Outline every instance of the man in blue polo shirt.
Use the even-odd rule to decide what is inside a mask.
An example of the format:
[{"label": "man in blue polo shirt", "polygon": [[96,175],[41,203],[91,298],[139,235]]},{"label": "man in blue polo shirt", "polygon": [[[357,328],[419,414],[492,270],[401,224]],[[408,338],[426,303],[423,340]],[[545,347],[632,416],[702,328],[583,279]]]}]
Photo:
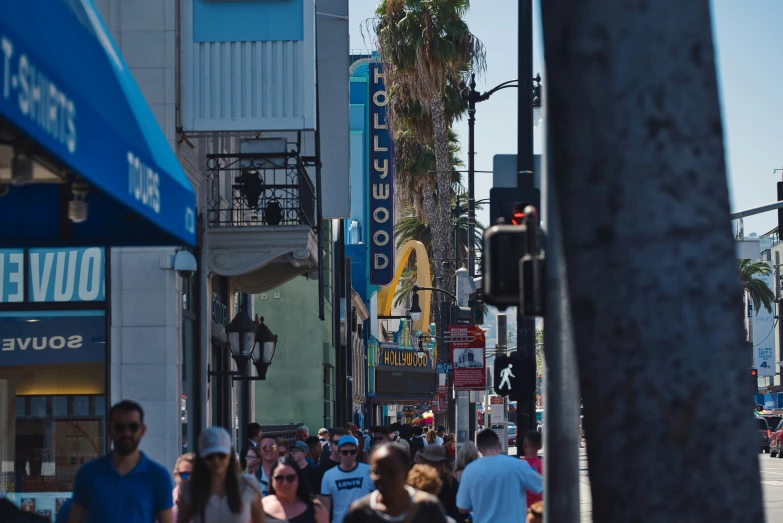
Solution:
[{"label": "man in blue polo shirt", "polygon": [[69,523],[155,523],[172,523],[172,481],[167,469],[151,460],[138,450],[139,442],[147,430],[143,422],[143,410],[139,404],[126,400],[116,404],[111,408],[108,427],[108,433],[114,443],[112,452],[82,466],[74,480],[71,511]]}]

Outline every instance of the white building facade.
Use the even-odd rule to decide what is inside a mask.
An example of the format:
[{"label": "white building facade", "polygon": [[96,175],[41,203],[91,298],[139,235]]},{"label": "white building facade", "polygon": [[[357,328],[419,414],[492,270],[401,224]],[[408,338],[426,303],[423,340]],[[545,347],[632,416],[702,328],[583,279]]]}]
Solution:
[{"label": "white building facade", "polygon": [[[109,405],[128,398],[142,405],[148,429],[140,447],[153,459],[171,468],[181,453],[194,450],[201,428],[221,424],[243,441],[240,412],[253,412],[251,386],[231,378],[237,369],[227,344],[227,325],[242,310],[258,322],[250,295],[272,289],[296,277],[319,278],[321,250],[320,224],[326,219],[347,217],[350,199],[348,138],[348,35],[347,0],[323,1],[317,13],[314,0],[219,2],[211,0],[93,0],[103,22],[196,193],[196,246],[53,249],[0,249],[0,356],[0,410],[0,492],[17,493],[53,515],[60,500],[68,497],[77,466],[111,448],[105,430]],[[194,271],[176,271],[181,256],[197,262]],[[328,104],[317,117],[318,99]]]}]

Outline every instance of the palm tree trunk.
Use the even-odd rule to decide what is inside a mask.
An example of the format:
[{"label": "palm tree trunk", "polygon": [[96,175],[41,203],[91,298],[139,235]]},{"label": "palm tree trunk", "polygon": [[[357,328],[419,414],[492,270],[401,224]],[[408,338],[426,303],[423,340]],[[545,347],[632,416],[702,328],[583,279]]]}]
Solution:
[{"label": "palm tree trunk", "polygon": [[433,146],[435,154],[437,171],[436,175],[438,194],[438,204],[437,221],[430,224],[432,232],[433,251],[435,259],[435,273],[444,289],[450,292],[454,293],[455,271],[456,267],[442,263],[452,258],[451,251],[452,242],[451,233],[451,169],[448,136],[448,125],[445,114],[445,107],[442,94],[438,93],[433,96],[430,101],[430,109],[433,126]]},{"label": "palm tree trunk", "polygon": [[[620,522],[720,521],[726,523],[764,522],[758,459],[747,384],[747,355],[737,297],[739,292],[734,247],[729,224],[729,203],[708,0],[636,2],[605,0],[549,0],[541,3],[547,74],[548,162],[556,181],[562,217],[563,240],[583,401],[594,520]],[[711,450],[703,448],[706,429],[709,435]],[[644,423],[634,421],[643,412]]]}]

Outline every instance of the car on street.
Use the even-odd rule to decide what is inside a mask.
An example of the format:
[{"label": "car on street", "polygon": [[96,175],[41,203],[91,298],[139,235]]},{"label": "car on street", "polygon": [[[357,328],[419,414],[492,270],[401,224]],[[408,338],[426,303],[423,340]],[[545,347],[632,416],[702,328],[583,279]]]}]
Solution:
[{"label": "car on street", "polygon": [[774,432],[774,431],[778,426],[783,419],[783,415],[777,414],[762,413],[758,416],[765,418],[767,420],[770,430]]},{"label": "car on street", "polygon": [[517,446],[517,427],[512,424],[509,424],[508,429],[508,446]]},{"label": "car on street", "polygon": [[764,417],[758,417],[757,415],[756,420],[757,426],[757,430],[759,437],[760,453],[770,452],[770,435],[771,435],[768,422]]},{"label": "car on street", "polygon": [[776,426],[770,425],[770,457],[777,457],[783,460],[783,418]]}]

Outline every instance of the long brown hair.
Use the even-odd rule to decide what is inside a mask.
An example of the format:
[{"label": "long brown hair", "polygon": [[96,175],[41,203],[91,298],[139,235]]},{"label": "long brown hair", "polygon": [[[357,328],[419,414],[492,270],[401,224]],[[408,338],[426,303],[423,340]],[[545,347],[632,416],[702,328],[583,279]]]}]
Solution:
[{"label": "long brown hair", "polygon": [[[206,504],[211,496],[211,487],[210,472],[202,456],[197,454],[192,475],[188,483],[190,516],[191,518],[200,513],[202,523],[204,523],[204,512]],[[229,507],[232,513],[237,514],[241,513],[242,504],[239,480],[241,470],[233,447],[229,455],[229,462],[224,484]]]}]

